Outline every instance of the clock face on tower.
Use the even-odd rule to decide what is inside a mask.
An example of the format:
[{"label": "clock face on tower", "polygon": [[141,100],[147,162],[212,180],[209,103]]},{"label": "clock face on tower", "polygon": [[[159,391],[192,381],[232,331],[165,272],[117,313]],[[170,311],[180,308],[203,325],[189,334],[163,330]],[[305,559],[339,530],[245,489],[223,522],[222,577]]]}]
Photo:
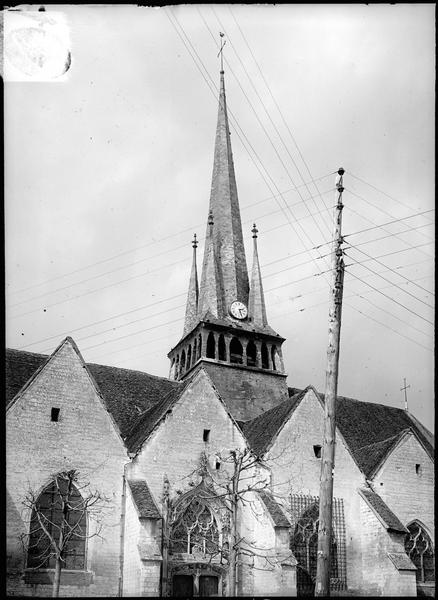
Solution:
[{"label": "clock face on tower", "polygon": [[230,306],[230,314],[234,317],[238,319],[242,320],[246,318],[248,314],[248,312],[247,308],[245,304],[239,301],[234,301]]}]

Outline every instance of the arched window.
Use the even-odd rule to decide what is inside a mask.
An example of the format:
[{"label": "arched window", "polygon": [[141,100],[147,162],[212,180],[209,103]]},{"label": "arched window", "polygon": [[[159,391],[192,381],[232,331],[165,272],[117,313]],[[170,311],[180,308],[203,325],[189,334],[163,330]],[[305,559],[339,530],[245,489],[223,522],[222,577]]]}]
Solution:
[{"label": "arched window", "polygon": [[187,356],[186,370],[190,369],[191,365],[192,349],[190,344],[188,349]]},{"label": "arched window", "polygon": [[435,581],[434,566],[434,552],[432,543],[429,536],[422,525],[416,521],[407,526],[409,532],[405,538],[405,550],[417,569],[416,573],[417,583],[431,582]]},{"label": "arched window", "polygon": [[230,363],[243,364],[243,349],[242,345],[239,340],[235,337],[233,337],[230,343]]},{"label": "arched window", "polygon": [[180,366],[179,355],[176,356],[175,367],[175,373],[174,378],[177,379],[178,379],[180,372],[179,374]]},{"label": "arched window", "polygon": [[206,354],[207,358],[215,358],[215,340],[213,332],[210,332],[207,339],[207,343]]},{"label": "arched window", "polygon": [[[298,562],[297,583],[298,588],[303,592],[312,590],[307,588],[313,586],[316,577],[318,537],[319,515],[319,506],[317,502],[304,511],[296,526],[291,541],[291,548]],[[334,538],[332,544],[330,578],[338,578],[338,565],[337,546]]]},{"label": "arched window", "polygon": [[277,361],[276,363],[277,355],[277,350],[275,345],[274,344],[271,348],[271,352],[272,366],[273,370],[277,370]]},{"label": "arched window", "polygon": [[265,343],[263,341],[261,348],[261,356],[262,368],[267,369],[269,369],[269,356],[267,347]]},{"label": "arched window", "polygon": [[171,362],[171,366],[169,375],[169,379],[175,379],[175,358],[173,358]]},{"label": "arched window", "polygon": [[223,334],[222,333],[219,337],[218,344],[218,356],[219,360],[225,361],[226,359],[226,350],[225,339]]},{"label": "arched window", "polygon": [[195,364],[197,360],[197,339],[195,338],[193,345],[193,364]]},{"label": "arched window", "polygon": [[202,346],[202,338],[201,334],[199,334],[198,339],[198,359],[201,358]]},{"label": "arched window", "polygon": [[68,478],[58,476],[56,480],[52,481],[42,492],[39,496],[32,511],[27,558],[27,568],[55,568],[55,558],[53,548],[50,542],[49,535],[58,545],[62,531],[64,540],[68,539],[62,557],[64,559],[63,568],[71,570],[85,570],[85,547],[87,531],[87,514],[84,508],[82,496],[74,485],[68,490],[69,482]]},{"label": "arched window", "polygon": [[180,371],[180,375],[181,375],[185,372],[186,362],[186,354],[184,349],[181,354]]},{"label": "arched window", "polygon": [[171,532],[171,553],[200,554],[212,556],[219,553],[219,536],[217,524],[212,512],[207,503],[201,498],[193,497],[188,505],[178,514],[178,509],[174,525]]},{"label": "arched window", "polygon": [[257,349],[255,344],[253,341],[249,341],[246,348],[247,361],[247,365],[250,366],[256,366],[257,353]]}]

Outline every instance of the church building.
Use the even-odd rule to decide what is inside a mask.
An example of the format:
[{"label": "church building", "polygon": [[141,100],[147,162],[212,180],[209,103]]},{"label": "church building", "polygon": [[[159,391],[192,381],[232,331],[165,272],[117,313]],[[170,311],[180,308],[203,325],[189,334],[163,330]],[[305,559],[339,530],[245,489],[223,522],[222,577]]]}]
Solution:
[{"label": "church building", "polygon": [[[7,546],[7,595],[49,596],[59,575],[59,596],[263,596],[313,596],[316,567],[324,395],[309,384],[304,390],[289,386],[283,360],[283,337],[269,326],[258,254],[256,224],[252,229],[253,251],[251,271],[247,268],[226,105],[224,74],[221,70],[213,171],[202,269],[198,281],[197,240],[193,239],[193,256],[182,335],[169,352],[170,378],[117,367],[86,363],[72,337],[62,340],[50,356],[12,349],[6,350]],[[330,586],[332,596],[434,596],[434,436],[408,411],[340,396],[336,401],[337,417]]]}]

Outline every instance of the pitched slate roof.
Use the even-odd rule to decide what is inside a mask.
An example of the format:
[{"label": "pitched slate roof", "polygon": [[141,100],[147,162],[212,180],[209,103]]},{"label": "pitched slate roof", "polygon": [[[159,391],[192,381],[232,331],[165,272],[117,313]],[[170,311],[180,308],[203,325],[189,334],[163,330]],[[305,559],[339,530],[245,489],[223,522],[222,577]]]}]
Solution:
[{"label": "pitched slate roof", "polygon": [[433,435],[429,432],[426,436],[424,426],[419,427],[418,422],[405,410],[371,402],[364,402],[341,396],[336,401],[336,415],[338,427],[359,466],[367,477],[371,476],[376,468],[388,454],[404,432],[409,429],[416,435],[423,445],[426,451],[433,461],[434,457]]},{"label": "pitched slate roof", "polygon": [[298,392],[288,399],[284,401],[250,421],[242,423],[243,432],[255,453],[261,456],[267,449],[270,443],[295,409],[308,389]]},{"label": "pitched slate roof", "polygon": [[[183,384],[169,379],[151,375],[138,371],[91,363],[87,366],[101,393],[107,409],[112,415],[120,430],[122,437],[126,437],[131,431],[134,424],[138,421],[139,415],[149,410],[172,391],[181,388]],[[10,349],[6,349],[6,399],[8,404],[41,365],[48,360],[49,356]]]},{"label": "pitched slate roof", "polygon": [[181,383],[166,378],[154,376],[143,372],[95,364],[86,364],[103,396],[107,408],[119,426],[123,437],[129,435],[134,424],[142,413],[149,410],[172,391],[182,387]]},{"label": "pitched slate roof", "polygon": [[146,480],[127,480],[128,484],[138,511],[139,517],[141,518],[160,519],[161,517],[159,511],[147,484]]},{"label": "pitched slate roof", "polygon": [[262,490],[257,492],[261,498],[271,517],[274,523],[275,527],[291,527],[291,525],[273,496],[268,490]]},{"label": "pitched slate roof", "polygon": [[407,533],[407,529],[390,509],[379,495],[370,489],[364,489],[360,488],[358,491],[373,511],[378,517],[387,530],[396,532]]},{"label": "pitched slate roof", "polygon": [[[366,477],[371,477],[377,468],[406,431],[413,431],[418,437],[426,451],[433,460],[434,456],[434,436],[420,423],[405,410],[375,403],[363,402],[342,396],[338,396],[336,403],[336,413],[337,425],[359,467]],[[245,422],[241,426],[245,435],[253,449],[259,456],[264,454],[284,423],[295,410],[310,387],[303,390],[296,388],[288,388],[290,398],[252,420]],[[318,394],[320,398],[324,401],[324,394]]]},{"label": "pitched slate roof", "polygon": [[144,442],[149,436],[158,424],[172,408],[192,379],[188,379],[176,389],[171,390],[168,394],[140,416],[134,424],[130,433],[125,440],[129,452],[135,452],[139,450]]},{"label": "pitched slate roof", "polygon": [[8,405],[33,374],[48,360],[49,356],[25,351],[10,349],[6,349],[5,376],[5,385],[6,405]]}]

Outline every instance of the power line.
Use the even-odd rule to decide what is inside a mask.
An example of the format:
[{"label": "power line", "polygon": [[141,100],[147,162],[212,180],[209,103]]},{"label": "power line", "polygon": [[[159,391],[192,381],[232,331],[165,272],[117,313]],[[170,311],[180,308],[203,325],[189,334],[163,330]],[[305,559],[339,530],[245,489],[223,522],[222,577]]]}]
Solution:
[{"label": "power line", "polygon": [[[16,290],[6,292],[10,296],[30,290],[77,273],[82,271],[116,259],[127,254],[133,253],[156,244],[156,240],[148,243],[122,252],[71,271],[46,280],[42,282]],[[203,226],[203,224],[197,224],[191,227],[160,238],[159,243],[181,235]],[[241,206],[242,211],[268,201],[274,199],[275,195],[271,195],[261,200]],[[296,190],[296,188],[288,188],[280,193],[285,194]],[[331,175],[331,172],[318,178],[317,181],[321,181]],[[280,211],[273,211],[260,217],[256,217],[257,220],[270,214],[274,214]],[[292,207],[300,205],[304,202],[301,200],[291,205]],[[183,245],[171,249],[165,252],[170,252],[183,247]],[[334,190],[334,187],[322,193],[327,194]],[[248,223],[254,220],[254,217],[244,222]],[[137,263],[128,263],[124,268]],[[148,260],[158,255],[152,257],[148,257],[142,260]],[[79,282],[77,282],[70,285],[75,285]],[[105,273],[110,273],[114,271],[109,271]],[[303,184],[297,187],[303,187]]]},{"label": "power line", "polygon": [[[264,110],[276,132],[281,142],[286,150],[302,181],[305,181],[294,159],[290,153],[283,139],[256,88],[238,52],[236,51],[229,35],[227,34],[227,39],[235,54],[243,68]],[[289,171],[281,159],[271,139],[256,113],[254,108],[250,102],[239,80],[232,72],[239,84],[245,96],[253,109],[253,111],[268,138],[291,181],[295,186]],[[211,9],[223,31],[226,33],[226,31],[222,23],[216,13],[212,6]],[[198,12],[200,15],[213,38],[214,42],[216,40],[198,7]],[[324,239],[326,239],[325,235],[321,229],[315,218],[314,221]],[[329,236],[331,232],[329,227],[325,221],[323,221],[329,231]],[[306,185],[310,198],[312,195],[308,187]],[[228,66],[229,66],[228,60],[226,61]]]},{"label": "power line", "polygon": [[[410,292],[399,287],[399,285],[393,282],[392,282],[378,272],[375,271],[368,266],[361,263],[360,265],[365,267],[368,270],[374,275],[376,275],[380,277],[386,281],[392,283],[394,287],[404,292],[416,300],[424,304],[429,308],[433,308],[433,306],[422,300]],[[348,266],[355,266],[360,263],[355,262]],[[391,271],[393,270],[389,268],[388,268],[387,269]],[[348,254],[345,254],[351,258]]]},{"label": "power line", "polygon": [[[263,80],[270,95],[286,128],[288,131],[290,136],[311,179],[313,179],[310,170],[298,145],[295,139],[287,122],[284,117],[282,112],[260,67],[250,46],[230,6],[228,6],[229,11],[240,32],[245,43]],[[319,190],[315,182],[314,183],[315,187],[319,194]]]},{"label": "power line", "polygon": [[[253,147],[228,106],[229,113],[239,130],[240,130],[243,136],[274,186],[285,204],[288,207],[287,203],[282,196],[278,187],[261,160],[258,154]],[[165,8],[166,15],[178,34],[196,65],[211,91],[213,90],[196,62],[185,41],[179,32],[169,15],[169,13]],[[175,15],[173,15],[175,21],[183,32],[187,40],[207,74],[210,77],[207,70],[193,45]],[[285,215],[287,220],[293,229],[304,248],[307,248],[298,232],[295,228],[293,223],[291,222],[287,213],[281,205],[275,198]],[[250,156],[269,189],[272,195],[272,189],[266,179],[253,159],[251,155]],[[307,235],[306,231],[302,228],[304,233]],[[319,270],[319,265],[315,262],[315,263]],[[238,133],[239,139],[243,140]]]},{"label": "power line", "polygon": [[[364,255],[368,257],[368,259],[372,260],[383,266],[389,270],[395,273],[410,283],[422,290],[434,296],[433,292],[432,292],[421,286],[417,284],[410,279],[398,272],[393,268],[390,267],[376,258],[371,256],[362,250],[358,249],[353,245],[350,245],[350,249],[356,250]],[[355,264],[361,264],[368,261],[355,261]],[[388,256],[394,253],[390,253],[382,256]]]},{"label": "power line", "polygon": [[[350,189],[348,191],[353,195],[364,201],[368,204],[379,210],[385,214],[389,216],[393,216],[391,213],[367,200]],[[426,237],[423,233],[420,233],[421,236]],[[401,232],[399,233],[403,233],[405,232]]]},{"label": "power line", "polygon": [[401,319],[392,313],[393,312],[388,311],[374,303],[370,300],[370,299],[358,294],[354,295],[366,301],[376,308],[381,311],[384,312],[394,318],[401,322],[405,326],[407,326],[424,335],[430,339],[432,338],[425,332],[412,325],[411,324],[406,322],[406,320]]},{"label": "power line", "polygon": [[369,316],[353,306],[349,303],[347,305],[354,310],[369,319],[372,320],[385,328],[390,330],[402,337],[431,352],[433,351],[432,349],[427,347],[413,339],[403,334],[392,328],[388,325],[385,323],[383,323],[374,318]]},{"label": "power line", "polygon": [[[344,238],[348,237],[362,233],[378,228],[382,228],[387,225],[395,223],[416,217],[416,216],[420,216],[427,213],[436,211],[434,209],[430,209],[425,211],[424,211],[410,215],[406,217],[401,218],[392,220],[382,224],[380,224],[358,231],[343,236]],[[420,227],[412,228],[405,231],[401,232],[392,233],[392,235],[400,235],[409,231],[412,231],[422,227],[430,226],[430,223],[419,226]]]},{"label": "power line", "polygon": [[371,288],[376,291],[403,308],[408,311],[430,324],[433,325],[433,322],[430,321],[404,305],[399,302],[393,298],[389,296],[362,279],[355,275],[350,271],[346,271],[352,276]]},{"label": "power line", "polygon": [[392,196],[388,194],[384,191],[380,189],[372,184],[351,173],[352,177],[362,182],[391,199],[407,208],[411,209],[411,206]]}]

